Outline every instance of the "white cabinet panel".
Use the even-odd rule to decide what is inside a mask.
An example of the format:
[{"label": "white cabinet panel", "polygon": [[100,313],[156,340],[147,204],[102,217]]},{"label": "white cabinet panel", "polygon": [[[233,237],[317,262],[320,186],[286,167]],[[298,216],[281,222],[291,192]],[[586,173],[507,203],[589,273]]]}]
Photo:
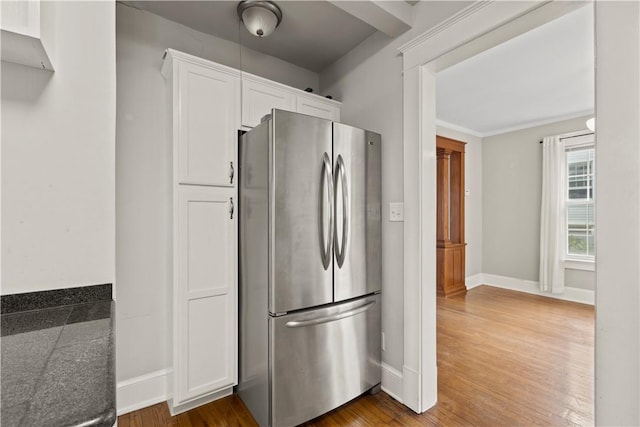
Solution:
[{"label": "white cabinet panel", "polygon": [[[186,267],[183,279],[187,290],[192,293],[201,290],[209,290],[213,288],[227,287],[229,282],[228,269],[229,258],[234,255],[224,246],[229,239],[227,235],[230,216],[229,212],[232,194],[229,198],[224,197],[217,199],[205,193],[206,189],[200,189],[201,194],[199,198],[183,200],[181,207],[186,210],[182,213],[186,222],[182,224],[181,235],[185,239],[182,254]],[[192,188],[186,191],[194,192]]]},{"label": "white cabinet panel", "polygon": [[174,286],[174,307],[177,324],[174,345],[174,367],[177,371],[174,380],[174,404],[180,404],[214,391],[235,385],[237,381],[237,316],[236,275],[237,263],[235,211],[232,219],[232,205],[235,201],[235,189],[198,186],[180,186],[177,190],[178,202],[177,211],[178,217],[176,267],[176,282]]},{"label": "white cabinet panel", "polygon": [[189,63],[179,63],[179,96],[178,117],[179,135],[178,147],[179,163],[179,182],[185,184],[232,186],[230,178],[231,163],[236,164],[237,131],[239,127],[239,77]]},{"label": "white cabinet panel", "polygon": [[296,108],[296,112],[335,121],[340,121],[340,107],[333,102],[334,101],[326,100],[326,101],[321,98],[301,95],[297,95],[296,100],[297,103]]},{"label": "white cabinet panel", "polygon": [[290,111],[295,110],[295,98],[294,94],[287,90],[276,86],[246,78],[244,78],[242,84],[242,125],[249,127],[256,127],[260,122],[261,118],[270,113],[272,108]]},{"label": "white cabinet panel", "polygon": [[[231,318],[229,296],[221,295],[207,298],[200,298],[188,301],[187,310],[187,324],[188,336],[186,342],[186,360],[184,376],[187,380],[183,391],[185,397],[195,397],[226,386],[235,385],[229,351],[220,351],[221,348],[231,348],[229,325]],[[217,313],[217,318],[213,318],[212,313]]]}]

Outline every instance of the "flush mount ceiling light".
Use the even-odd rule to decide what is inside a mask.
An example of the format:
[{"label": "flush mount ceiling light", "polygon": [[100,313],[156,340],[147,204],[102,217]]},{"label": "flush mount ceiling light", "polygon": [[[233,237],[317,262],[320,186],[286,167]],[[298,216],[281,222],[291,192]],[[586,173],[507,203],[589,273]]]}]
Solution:
[{"label": "flush mount ceiling light", "polygon": [[593,132],[595,131],[595,118],[591,118],[587,120],[586,123],[587,128]]},{"label": "flush mount ceiling light", "polygon": [[254,0],[244,0],[239,3],[237,7],[237,12],[241,20],[250,34],[261,38],[270,35],[280,23],[282,19],[282,13],[279,7],[274,3],[270,1]]}]

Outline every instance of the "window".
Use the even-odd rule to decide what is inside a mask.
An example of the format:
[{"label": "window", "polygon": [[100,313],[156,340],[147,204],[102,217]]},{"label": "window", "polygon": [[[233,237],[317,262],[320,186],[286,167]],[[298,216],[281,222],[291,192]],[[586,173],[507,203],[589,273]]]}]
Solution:
[{"label": "window", "polygon": [[593,261],[595,253],[595,154],[593,142],[593,135],[588,135],[586,142],[584,137],[565,139],[566,155],[567,188],[566,203],[566,259],[580,261]]}]

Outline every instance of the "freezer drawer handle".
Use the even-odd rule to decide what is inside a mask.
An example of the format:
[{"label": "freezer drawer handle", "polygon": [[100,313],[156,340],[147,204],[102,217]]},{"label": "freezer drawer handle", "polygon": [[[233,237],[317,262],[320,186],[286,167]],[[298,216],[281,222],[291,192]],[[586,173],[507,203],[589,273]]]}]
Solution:
[{"label": "freezer drawer handle", "polygon": [[[323,242],[322,265],[323,263],[324,270],[328,270],[332,257],[332,248],[334,229],[334,212],[332,168],[330,159],[328,154],[325,152],[322,160],[324,175],[322,179],[324,179],[324,186],[328,194],[328,198],[324,199],[324,192],[321,191],[321,197],[322,201],[319,206],[319,215],[321,242]],[[327,235],[324,234],[324,229],[323,208],[325,203],[325,199],[329,201],[329,229]]]},{"label": "freezer drawer handle", "polygon": [[339,313],[333,315],[306,320],[300,321],[290,321],[285,324],[286,327],[293,328],[304,327],[327,323],[338,320],[354,316],[360,313],[364,312],[368,310],[376,304],[375,300],[345,312]]},{"label": "freezer drawer handle", "polygon": [[[334,248],[336,255],[336,260],[340,269],[343,265],[345,260],[347,240],[348,236],[349,212],[348,187],[346,177],[346,172],[344,162],[342,156],[338,154],[335,176],[335,186],[334,193],[337,198],[338,186],[338,181],[341,180],[342,200],[342,233],[341,244],[339,244],[337,227],[335,227],[334,238]],[[337,211],[337,200],[334,207]],[[333,215],[337,218],[337,213]]]}]

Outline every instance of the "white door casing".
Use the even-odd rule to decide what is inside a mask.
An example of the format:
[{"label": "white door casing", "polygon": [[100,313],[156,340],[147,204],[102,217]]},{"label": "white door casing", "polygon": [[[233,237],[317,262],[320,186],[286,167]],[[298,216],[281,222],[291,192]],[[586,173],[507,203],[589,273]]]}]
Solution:
[{"label": "white door casing", "polygon": [[435,187],[436,95],[435,74],[442,70],[505,41],[585,5],[588,2],[496,2],[484,1],[474,3],[399,48],[403,55],[403,100],[404,196],[405,209],[404,236],[404,336],[403,402],[416,412],[421,413],[434,406],[437,400],[436,333],[435,251],[436,207]]}]

